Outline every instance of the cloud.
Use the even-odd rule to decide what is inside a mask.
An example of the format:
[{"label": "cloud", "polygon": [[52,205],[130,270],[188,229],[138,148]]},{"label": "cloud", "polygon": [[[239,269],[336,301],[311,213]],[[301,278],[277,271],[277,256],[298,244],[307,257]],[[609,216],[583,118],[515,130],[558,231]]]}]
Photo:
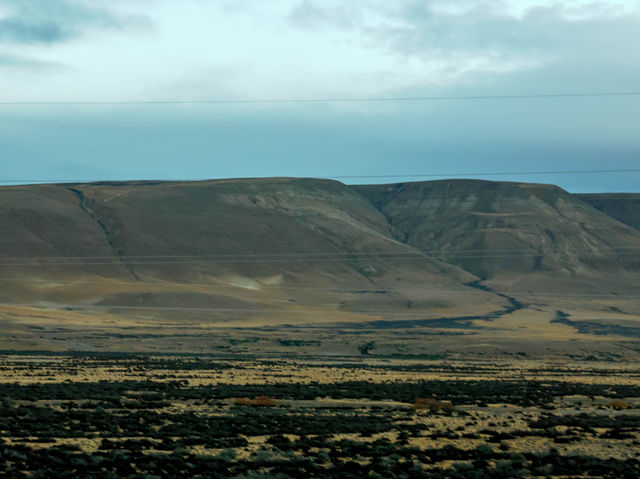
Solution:
[{"label": "cloud", "polygon": [[89,3],[78,0],[0,0],[0,11],[5,12],[4,17],[0,19],[0,43],[11,44],[53,44],[63,42],[79,36],[89,29],[124,30],[149,28],[151,22],[148,18],[140,15],[118,14],[114,9],[101,7],[98,2]]},{"label": "cloud", "polygon": [[33,59],[7,55],[0,55],[0,69],[15,69],[38,70],[49,70],[62,68],[61,65],[51,62],[47,62]]},{"label": "cloud", "polygon": [[52,43],[64,40],[68,36],[70,32],[64,30],[61,26],[51,22],[36,23],[30,22],[26,22],[16,19],[0,20],[0,39],[6,41],[18,43]]},{"label": "cloud", "polygon": [[[355,0],[345,3],[332,0],[297,0],[288,12],[286,19],[292,35],[297,34],[300,42],[306,42],[317,51],[319,41],[325,51],[336,44],[340,46],[323,57],[316,54],[330,74],[328,81],[333,84],[342,78],[343,88],[338,85],[333,90],[345,92],[354,88],[350,78],[361,78],[356,83],[358,87],[370,84],[379,84],[378,91],[366,90],[365,94],[396,95],[423,90],[430,94],[451,93],[456,89],[475,89],[485,91],[495,80],[504,88],[504,78],[522,79],[521,72],[545,72],[544,81],[532,87],[543,89],[566,83],[572,67],[575,71],[573,88],[590,89],[584,82],[592,79],[587,73],[590,69],[594,78],[602,78],[601,71],[609,69],[609,87],[616,89],[616,80],[624,84],[640,62],[640,54],[630,46],[640,41],[640,1],[546,0],[398,0],[394,2],[379,0]],[[531,84],[517,85],[513,82],[509,89],[513,91],[526,90]],[[348,63],[342,60],[348,56],[352,57]]]},{"label": "cloud", "polygon": [[345,29],[353,28],[359,23],[361,11],[356,7],[350,6],[348,4],[342,4],[330,6],[325,5],[321,6],[310,0],[304,0],[293,7],[288,17],[289,24],[295,28],[314,30],[328,27],[332,28]]},{"label": "cloud", "polygon": [[489,50],[514,51],[525,53],[573,48],[587,44],[600,43],[606,39],[630,41],[640,22],[640,9],[631,11],[595,4],[578,8],[569,8],[560,4],[532,6],[522,15],[511,13],[508,9],[488,8],[480,4],[455,13],[441,12],[433,5],[422,2],[412,1],[395,13],[393,26],[384,25],[369,29],[371,35],[378,35],[380,40],[385,40],[398,50],[407,53],[425,52],[434,49],[455,50],[459,49],[483,51]]},{"label": "cloud", "polygon": [[[551,67],[566,71],[567,65],[573,65],[582,74],[590,68],[595,74],[604,67],[627,72],[640,64],[640,55],[630,47],[640,40],[640,8],[611,2],[597,2],[586,5],[576,4],[572,6],[540,0],[528,2],[527,8],[515,10],[506,1],[468,2],[457,3],[457,8],[448,8],[442,1],[426,2],[411,0],[400,3],[400,7],[392,11],[386,21],[366,26],[363,33],[370,48],[383,50],[407,64],[421,65],[427,72],[431,71],[433,82],[425,81],[424,86],[437,85],[446,87],[456,83],[469,84],[486,74],[507,75],[524,71],[536,71]],[[575,80],[581,83],[586,79],[576,75]],[[553,80],[553,72],[549,71],[549,80]]]}]

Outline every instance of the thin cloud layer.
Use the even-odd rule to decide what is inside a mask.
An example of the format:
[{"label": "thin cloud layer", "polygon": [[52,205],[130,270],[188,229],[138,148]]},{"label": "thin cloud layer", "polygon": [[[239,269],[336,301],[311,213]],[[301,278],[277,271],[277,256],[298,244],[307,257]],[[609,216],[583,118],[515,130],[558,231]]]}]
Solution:
[{"label": "thin cloud layer", "polygon": [[[545,55],[555,57],[570,56],[600,60],[614,58],[629,60],[634,55],[638,60],[638,54],[629,50],[630,42],[640,39],[640,9],[633,11],[595,6],[578,8],[570,8],[560,5],[531,7],[521,16],[510,14],[507,10],[495,9],[478,6],[456,13],[443,13],[423,2],[413,2],[394,14],[395,21],[393,26],[368,27],[367,33],[373,37],[372,41],[381,43],[401,55],[426,55],[434,51],[499,52],[505,54],[528,56]],[[582,11],[592,13],[581,15]]]},{"label": "thin cloud layer", "polygon": [[326,28],[351,29],[356,28],[362,21],[363,14],[362,9],[357,7],[357,3],[345,2],[327,7],[319,4],[310,0],[304,0],[293,7],[288,17],[290,25],[295,28],[315,30],[322,30]]},{"label": "thin cloud layer", "polygon": [[52,63],[44,62],[27,58],[4,55],[0,55],[0,68],[9,69],[16,69],[39,70],[39,71],[53,69],[58,69],[62,66]]},{"label": "thin cloud layer", "polygon": [[130,16],[119,15],[108,9],[108,3],[96,2],[85,2],[77,0],[2,0],[0,4],[0,11],[2,15],[0,22],[0,43],[11,44],[54,44],[67,41],[80,36],[89,29],[124,30],[149,26],[149,20],[142,15]]},{"label": "thin cloud layer", "polygon": [[[352,31],[351,39],[387,58],[390,70],[405,71],[407,81],[396,84],[396,89],[468,86],[488,73],[504,76],[569,64],[575,65],[580,78],[587,67],[594,71],[607,68],[612,82],[634,72],[640,61],[640,52],[630,47],[640,41],[640,2],[552,2],[544,0],[502,1],[431,1],[405,0],[388,4],[372,1],[350,2],[347,7],[341,2],[316,2],[304,0],[292,8],[289,19],[293,26],[316,34],[322,30],[343,28]],[[552,71],[548,71],[550,87],[554,84]]]},{"label": "thin cloud layer", "polygon": [[[640,52],[632,46],[640,42],[640,3],[635,1],[586,2],[581,0],[566,2],[543,0],[426,1],[420,0],[355,0],[347,3],[335,0],[276,0],[269,2],[154,1],[0,0],[0,54],[19,57],[27,47],[30,59],[71,66],[66,82],[49,82],[45,76],[32,83],[33,93],[23,88],[17,93],[22,97],[43,96],[68,99],[70,89],[78,96],[151,99],[164,97],[203,98],[390,96],[425,90],[431,94],[448,93],[457,89],[481,91],[497,88],[526,93],[532,84],[522,76],[530,72],[538,90],[564,87],[569,66],[575,70],[576,89],[604,88],[617,90],[635,81]],[[0,78],[0,91],[13,92]],[[148,32],[153,24],[152,35],[135,35],[142,30]],[[607,70],[607,82],[599,73]],[[67,91],[55,89],[66,84]]]}]

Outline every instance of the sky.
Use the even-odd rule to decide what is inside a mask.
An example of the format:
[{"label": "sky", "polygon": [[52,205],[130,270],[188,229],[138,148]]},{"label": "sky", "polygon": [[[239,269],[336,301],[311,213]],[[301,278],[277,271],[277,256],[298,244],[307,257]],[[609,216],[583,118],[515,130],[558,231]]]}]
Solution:
[{"label": "sky", "polygon": [[348,183],[377,183],[419,179],[411,174],[554,183],[574,192],[639,191],[640,172],[585,174],[497,175],[507,172],[640,168],[640,96],[471,99],[420,101],[173,104],[14,104],[18,102],[138,102],[143,101],[338,99],[526,95],[640,91],[640,1],[460,0],[217,0],[0,0],[0,185],[17,181],[66,180],[191,179],[276,176],[332,177]]}]

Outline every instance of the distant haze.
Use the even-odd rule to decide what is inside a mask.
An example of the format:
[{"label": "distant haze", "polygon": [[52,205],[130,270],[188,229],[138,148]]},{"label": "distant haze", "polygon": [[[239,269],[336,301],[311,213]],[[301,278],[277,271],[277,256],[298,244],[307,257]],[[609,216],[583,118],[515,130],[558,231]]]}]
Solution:
[{"label": "distant haze", "polygon": [[[504,95],[559,93],[620,92],[639,90],[640,65],[640,1],[591,1],[511,0],[461,1],[301,0],[252,1],[154,0],[0,0],[0,102],[137,100],[280,99]],[[324,177],[352,175],[452,174],[548,170],[629,169],[640,165],[640,137],[637,126],[640,96],[619,97],[457,100],[426,102],[254,104],[212,105],[0,105],[1,180],[86,180],[155,178],[162,179],[281,176]],[[574,192],[638,191],[640,173],[509,177],[482,175],[478,177],[552,183]],[[380,178],[379,183],[403,180]]]}]

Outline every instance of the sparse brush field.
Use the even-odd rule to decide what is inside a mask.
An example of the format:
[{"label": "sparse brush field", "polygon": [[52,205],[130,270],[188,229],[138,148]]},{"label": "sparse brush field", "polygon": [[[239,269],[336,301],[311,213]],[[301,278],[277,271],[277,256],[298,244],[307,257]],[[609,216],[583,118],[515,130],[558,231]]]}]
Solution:
[{"label": "sparse brush field", "polygon": [[413,361],[341,358],[319,361],[311,357],[282,360],[247,358],[129,355],[89,355],[33,356],[25,354],[2,356],[0,375],[0,477],[128,477],[135,478],[172,477],[335,477],[370,478],[415,477],[640,477],[640,365],[589,362],[565,364],[528,361]]}]

